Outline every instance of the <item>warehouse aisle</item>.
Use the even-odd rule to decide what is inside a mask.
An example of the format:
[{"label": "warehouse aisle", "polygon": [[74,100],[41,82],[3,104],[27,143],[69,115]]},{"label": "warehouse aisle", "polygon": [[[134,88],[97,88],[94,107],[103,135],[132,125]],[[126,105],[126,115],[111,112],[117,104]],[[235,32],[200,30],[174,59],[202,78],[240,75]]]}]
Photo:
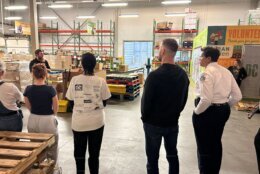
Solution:
[{"label": "warehouse aisle", "polygon": [[[106,123],[100,159],[100,174],[145,174],[146,170],[146,159],[144,145],[144,135],[140,118],[140,96],[134,102],[128,102],[110,101],[108,106],[106,109]],[[232,114],[227,124],[223,137],[223,147],[224,149],[221,174],[258,174],[254,147],[253,143],[254,137],[260,125],[260,114],[256,115],[252,120],[248,120],[245,112],[239,112],[232,109]],[[191,117],[194,106],[193,105],[193,101],[192,90],[190,90],[189,98],[186,106],[181,116],[179,125],[180,127],[180,131],[178,141],[178,146],[180,162],[180,174],[198,174],[196,152],[196,146]],[[75,174],[75,164],[73,156],[73,142],[72,133],[70,127],[71,116],[68,114],[63,114],[58,117],[60,138],[59,143],[59,163],[63,170],[63,174]],[[168,165],[165,156],[164,148],[161,149],[160,168],[160,173],[166,174],[168,170]],[[26,131],[26,126],[28,118],[28,111],[25,112],[24,125],[24,131]]]}]

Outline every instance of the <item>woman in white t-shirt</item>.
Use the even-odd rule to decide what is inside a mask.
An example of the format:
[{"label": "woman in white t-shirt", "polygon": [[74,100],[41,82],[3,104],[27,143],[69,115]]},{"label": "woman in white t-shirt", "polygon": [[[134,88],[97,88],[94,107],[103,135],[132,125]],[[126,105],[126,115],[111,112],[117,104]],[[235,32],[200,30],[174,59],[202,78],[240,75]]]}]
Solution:
[{"label": "woman in white t-shirt", "polygon": [[84,74],[79,75],[72,78],[66,95],[67,99],[74,101],[74,104],[72,118],[72,128],[74,140],[74,155],[76,163],[77,174],[85,174],[85,159],[87,144],[88,144],[89,153],[89,157],[88,162],[89,166],[90,174],[98,174],[99,168],[99,157],[103,134],[104,126],[104,115],[105,117],[104,108],[106,106],[106,102],[111,96],[111,94],[105,80],[101,78],[94,75],[94,70],[96,63],[96,59],[92,53],[87,53],[82,55],[82,65],[84,70]]}]

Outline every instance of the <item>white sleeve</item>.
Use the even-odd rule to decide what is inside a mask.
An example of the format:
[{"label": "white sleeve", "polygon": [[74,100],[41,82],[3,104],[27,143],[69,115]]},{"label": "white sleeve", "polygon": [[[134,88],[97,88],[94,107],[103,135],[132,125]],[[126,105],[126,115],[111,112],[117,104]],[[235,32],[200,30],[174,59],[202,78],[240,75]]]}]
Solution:
[{"label": "white sleeve", "polygon": [[229,103],[230,106],[233,106],[234,105],[242,99],[242,95],[240,89],[237,84],[237,83],[233,77],[232,75],[231,80],[232,78],[231,87],[231,91],[228,103]]},{"label": "white sleeve", "polygon": [[75,98],[74,94],[75,92],[74,91],[75,89],[74,78],[72,78],[69,85],[68,89],[66,93],[66,98],[69,100],[74,100],[74,96]]},{"label": "white sleeve", "polygon": [[203,78],[201,78],[200,83],[200,101],[194,111],[196,115],[197,114],[200,114],[204,112],[211,104],[213,99],[213,91],[214,81],[213,76],[208,73],[205,73]]},{"label": "white sleeve", "polygon": [[16,100],[20,102],[24,102],[24,98],[23,95],[18,88],[14,85],[13,86],[13,92],[15,95]]},{"label": "white sleeve", "polygon": [[110,98],[111,96],[111,94],[107,84],[105,80],[103,79],[102,79],[101,94],[101,98],[102,100],[106,100]]}]

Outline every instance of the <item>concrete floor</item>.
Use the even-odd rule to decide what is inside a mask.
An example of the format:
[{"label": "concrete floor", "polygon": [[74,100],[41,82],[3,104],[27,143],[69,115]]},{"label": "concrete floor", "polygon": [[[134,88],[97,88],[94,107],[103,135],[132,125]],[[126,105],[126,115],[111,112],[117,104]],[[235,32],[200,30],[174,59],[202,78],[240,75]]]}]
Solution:
[{"label": "concrete floor", "polygon": [[[110,101],[106,109],[106,122],[100,158],[100,174],[146,174],[146,158],[144,146],[144,135],[142,125],[140,118],[140,96],[135,101],[127,102],[122,102],[115,100]],[[260,125],[260,113],[248,121],[246,112],[239,112],[233,109],[230,118],[226,125],[222,141],[223,143],[223,156],[221,174],[258,174],[254,145],[254,137]],[[180,131],[178,139],[178,148],[180,163],[180,174],[198,174],[196,151],[196,145],[192,123],[191,115],[194,108],[193,103],[193,89],[190,92],[187,104],[181,115],[179,122]],[[59,164],[62,168],[63,174],[75,174],[75,162],[73,156],[73,139],[70,126],[71,118],[71,114],[63,114],[58,117],[59,125],[59,133],[60,137],[59,144]],[[165,151],[162,144],[159,166],[160,165],[160,174],[166,174],[168,170],[168,165],[165,156]],[[28,111],[26,111],[24,121],[24,131],[26,131],[28,116]],[[89,173],[86,161],[87,174]]]}]

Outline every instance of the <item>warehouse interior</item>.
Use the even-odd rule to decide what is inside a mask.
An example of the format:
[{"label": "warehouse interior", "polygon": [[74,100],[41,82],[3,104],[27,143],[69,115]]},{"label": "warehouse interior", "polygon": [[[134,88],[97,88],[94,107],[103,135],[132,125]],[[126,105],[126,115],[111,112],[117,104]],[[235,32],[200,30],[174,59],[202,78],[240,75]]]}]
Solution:
[{"label": "warehouse interior", "polygon": [[[76,173],[76,165],[74,157],[74,143],[72,127],[72,104],[66,96],[71,80],[75,77],[83,73],[82,56],[86,53],[91,53],[96,57],[95,75],[105,81],[112,96],[108,99],[105,109],[105,122],[103,138],[99,158],[99,174],[143,174],[147,172],[146,163],[147,163],[144,128],[141,118],[141,109],[142,97],[146,80],[150,73],[161,67],[162,63],[159,58],[161,43],[164,39],[173,38],[178,42],[179,47],[173,62],[186,72],[190,82],[187,103],[179,118],[179,130],[177,147],[179,156],[180,174],[195,174],[200,172],[198,167],[197,148],[192,119],[196,94],[196,83],[204,69],[200,67],[202,48],[208,46],[216,48],[220,51],[219,65],[228,69],[238,60],[241,60],[248,76],[243,80],[240,88],[243,99],[231,108],[230,117],[226,124],[222,138],[223,154],[220,174],[259,174],[255,145],[255,137],[260,127],[260,116],[259,111],[260,103],[260,0],[122,0],[0,0],[0,60],[5,67],[2,81],[14,84],[23,95],[28,86],[35,83],[35,78],[29,70],[29,64],[35,57],[35,50],[40,49],[44,55],[44,60],[48,61],[50,67],[45,83],[54,88],[58,98],[58,112],[56,116],[58,123],[58,159],[56,165],[42,160],[42,155],[55,139],[53,135],[47,139],[48,135],[29,135],[27,128],[30,112],[23,101],[21,108],[23,115],[22,134],[12,134],[0,130],[0,173],[30,173],[36,172],[72,174]],[[161,146],[159,164],[160,174],[168,173],[169,167],[163,142]],[[30,148],[10,143],[19,139],[28,143],[41,142],[41,148],[27,144]],[[18,151],[22,149],[30,155],[21,156]],[[85,173],[89,173],[87,158],[87,152]],[[12,154],[3,151],[7,149],[12,150]],[[2,141],[9,141],[5,145]]]}]

